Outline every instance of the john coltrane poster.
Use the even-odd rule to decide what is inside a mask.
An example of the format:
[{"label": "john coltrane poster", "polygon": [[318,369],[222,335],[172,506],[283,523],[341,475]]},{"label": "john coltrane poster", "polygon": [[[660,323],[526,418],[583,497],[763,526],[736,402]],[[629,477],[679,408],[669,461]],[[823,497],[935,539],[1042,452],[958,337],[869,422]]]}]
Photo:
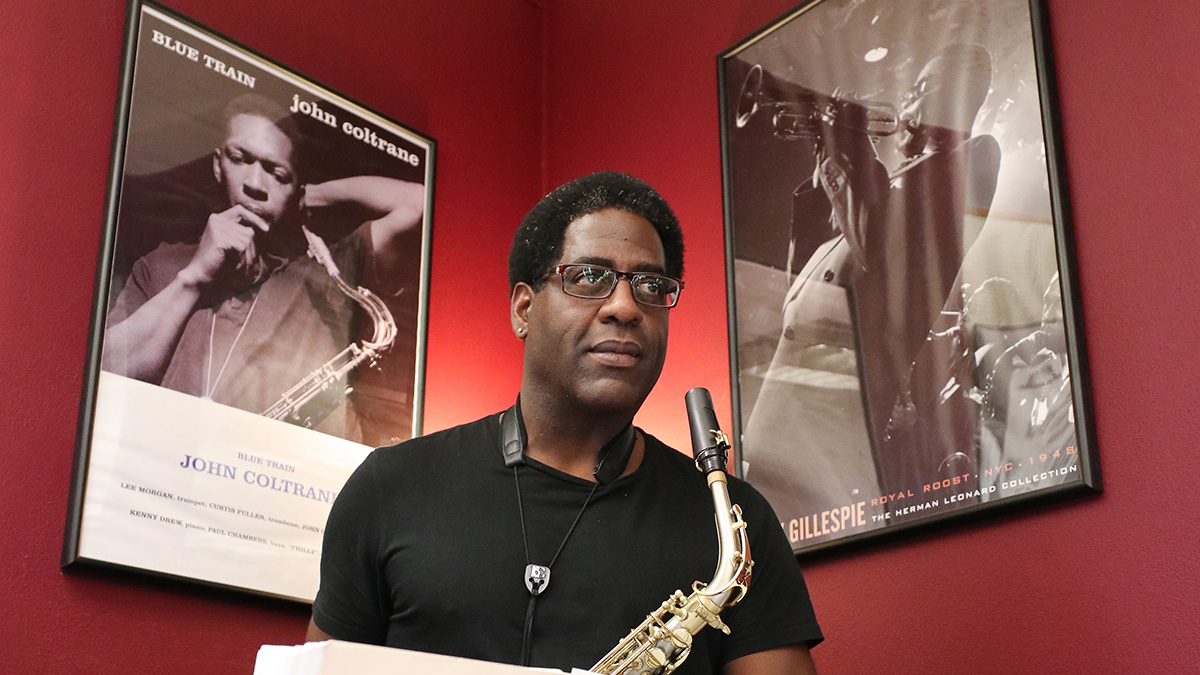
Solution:
[{"label": "john coltrane poster", "polygon": [[136,1],[131,5],[107,216],[101,256],[64,563],[100,563],[300,600],[314,597],[324,520],[342,484],[372,446],[394,443],[420,433],[434,141],[160,6]]},{"label": "john coltrane poster", "polygon": [[825,0],[803,4],[721,55],[720,65],[733,354],[741,473],[768,497],[797,552],[1016,502],[1100,487],[1089,430],[1086,377],[1059,155],[1055,151],[1052,80],[1040,3],[1023,0]]}]

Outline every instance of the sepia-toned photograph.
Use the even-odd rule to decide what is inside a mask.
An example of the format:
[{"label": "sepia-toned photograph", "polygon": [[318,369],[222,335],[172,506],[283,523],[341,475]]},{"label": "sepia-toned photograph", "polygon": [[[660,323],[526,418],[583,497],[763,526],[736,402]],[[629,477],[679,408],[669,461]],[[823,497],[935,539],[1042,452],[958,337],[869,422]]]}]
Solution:
[{"label": "sepia-toned photograph", "polygon": [[[325,516],[342,483],[371,448],[419,435],[435,141],[149,1],[131,6],[122,109],[118,116],[109,210],[98,285],[88,386],[93,405],[81,430],[74,505],[78,540],[68,539],[63,558],[101,561],[311,601]],[[278,569],[298,570],[293,580],[279,581]],[[276,565],[280,556],[296,557],[300,564]]]},{"label": "sepia-toned photograph", "polygon": [[741,474],[769,499],[797,553],[1043,494],[1096,489],[1099,478],[1088,450],[1086,375],[1070,290],[1073,286],[1069,236],[1051,151],[1053,91],[1042,90],[1050,71],[1028,2],[826,0],[804,4],[721,55],[720,62],[735,412]]}]

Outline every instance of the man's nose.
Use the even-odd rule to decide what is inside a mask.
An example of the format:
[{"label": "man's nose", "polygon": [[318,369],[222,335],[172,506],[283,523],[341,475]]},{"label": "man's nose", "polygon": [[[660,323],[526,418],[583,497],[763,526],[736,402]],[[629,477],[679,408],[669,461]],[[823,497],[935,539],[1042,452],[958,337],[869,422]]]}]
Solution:
[{"label": "man's nose", "polygon": [[266,173],[264,169],[256,163],[249,167],[248,172],[243,183],[243,191],[250,197],[261,200],[265,200],[267,196],[266,185]]},{"label": "man's nose", "polygon": [[604,302],[602,319],[612,319],[621,323],[636,324],[643,316],[641,305],[633,297],[632,285],[628,279],[618,279],[615,287],[610,295]]}]

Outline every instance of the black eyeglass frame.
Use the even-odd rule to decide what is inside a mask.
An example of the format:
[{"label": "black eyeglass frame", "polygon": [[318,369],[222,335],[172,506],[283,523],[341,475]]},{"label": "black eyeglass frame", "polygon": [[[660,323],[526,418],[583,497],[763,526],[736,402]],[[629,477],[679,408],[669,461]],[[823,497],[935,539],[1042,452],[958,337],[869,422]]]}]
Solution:
[{"label": "black eyeglass frame", "polygon": [[[558,265],[543,277],[544,279],[557,275],[560,279],[560,288],[567,295],[584,299],[607,299],[612,295],[621,279],[628,281],[631,287],[631,294],[635,301],[645,306],[670,309],[677,305],[680,296],[684,287],[683,281],[667,275],[649,272],[626,272],[603,265],[588,263],[570,263]],[[615,279],[605,295],[582,295],[574,293],[567,289],[566,270],[573,267],[583,267],[604,270],[612,273]],[[678,287],[670,304],[664,305],[647,302],[639,298],[636,283],[646,278],[668,280],[675,283]]]}]

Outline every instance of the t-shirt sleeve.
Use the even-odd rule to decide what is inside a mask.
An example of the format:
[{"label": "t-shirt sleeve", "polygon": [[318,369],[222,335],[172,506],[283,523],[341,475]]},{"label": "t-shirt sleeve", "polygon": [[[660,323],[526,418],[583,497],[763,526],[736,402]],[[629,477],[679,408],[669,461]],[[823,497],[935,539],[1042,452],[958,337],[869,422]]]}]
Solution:
[{"label": "t-shirt sleeve", "polygon": [[[190,253],[183,252],[184,246],[161,243],[156,249],[136,261],[116,299],[111,305],[106,320],[106,331],[126,320],[152,298],[164,289],[174,278],[176,274],[190,258]],[[104,361],[104,370],[121,375],[130,375],[130,354],[119,360],[109,353]]]},{"label": "t-shirt sleeve", "polygon": [[722,660],[726,663],[745,655],[801,643],[813,647],[823,639],[801,570],[773,511],[764,498],[752,489],[739,490],[735,502],[742,506],[749,533],[751,554],[754,563],[750,585],[744,598],[722,615],[731,629],[731,635],[723,636]]},{"label": "t-shirt sleeve", "polygon": [[110,326],[119,323],[129,316],[148,300],[148,294],[146,290],[148,283],[148,273],[146,261],[142,258],[135,262],[130,275],[119,295],[108,316],[108,322]]},{"label": "t-shirt sleeve", "polygon": [[387,636],[389,617],[380,560],[380,489],[374,479],[378,453],[372,453],[352,474],[335,500],[327,522],[323,540],[320,568],[320,585],[313,607],[313,618],[318,628],[336,639],[371,644],[384,644]]},{"label": "t-shirt sleeve", "polygon": [[163,243],[146,255],[136,260],[116,300],[110,308],[107,320],[109,326],[119,323],[134,313],[144,304],[163,290],[186,265],[190,260],[194,247],[177,244]]}]

